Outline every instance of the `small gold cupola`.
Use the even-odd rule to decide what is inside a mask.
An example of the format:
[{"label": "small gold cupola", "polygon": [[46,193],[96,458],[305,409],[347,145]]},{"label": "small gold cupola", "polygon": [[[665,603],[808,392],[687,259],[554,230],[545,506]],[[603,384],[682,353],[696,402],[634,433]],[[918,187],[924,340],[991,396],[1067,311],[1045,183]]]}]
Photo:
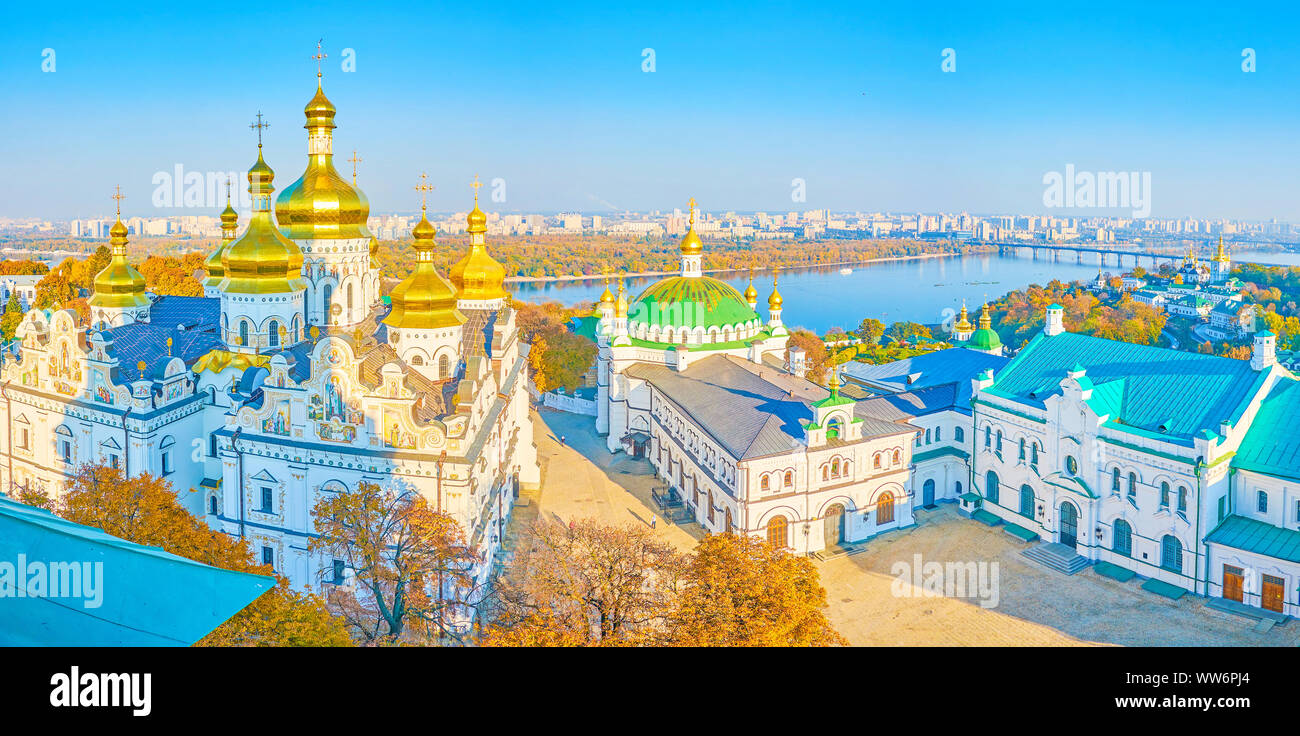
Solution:
[{"label": "small gold cupola", "polygon": [[744,297],[751,309],[755,308],[757,304],[758,294],[753,282],[754,276],[754,269],[752,266],[749,270],[749,283],[744,293]]},{"label": "small gold cupola", "polygon": [[216,289],[224,278],[224,269],[222,258],[225,248],[237,238],[238,216],[232,205],[231,192],[233,180],[227,182],[226,188],[227,198],[226,208],[220,213],[221,231],[221,242],[204,262],[204,268],[207,275],[203,284],[206,289]]},{"label": "small gold cupola", "polygon": [[470,238],[470,251],[449,269],[449,277],[459,294],[460,301],[468,303],[479,302],[491,302],[506,298],[506,293],[503,286],[505,275],[505,268],[488,253],[485,240],[487,218],[478,205],[478,190],[482,185],[476,176],[471,185],[474,189],[474,206],[467,218],[467,232]]},{"label": "small gold cupola", "polygon": [[[427,220],[427,201],[422,204],[422,218],[412,230],[413,244],[416,254],[415,273],[395,286],[390,294],[391,310],[381,322],[391,327],[403,329],[436,329],[461,326],[468,319],[457,308],[458,295],[454,287],[438,273],[433,261],[436,248],[436,230]],[[427,175],[421,174],[422,183],[415,188],[425,194],[433,188],[426,183]]]},{"label": "small gold cupola", "polygon": [[128,230],[120,218],[120,200],[124,198],[118,187],[113,197],[117,203],[117,220],[110,230],[111,259],[108,265],[96,275],[93,284],[94,292],[87,302],[91,307],[112,310],[126,309],[133,310],[150,306],[150,301],[146,295],[146,281],[142,274],[127,261],[126,247],[128,242]]},{"label": "small gold cupola", "polygon": [[783,304],[783,298],[778,289],[779,269],[774,269],[773,276],[773,290],[768,300],[769,309],[778,310],[782,308]]},{"label": "small gold cupola", "polygon": [[250,222],[243,235],[223,248],[222,261],[224,276],[220,289],[226,293],[249,294],[288,293],[304,289],[306,284],[301,274],[303,255],[297,245],[286,237],[277,229],[271,213],[274,173],[264,160],[262,153],[261,130],[268,126],[262,121],[260,112],[256,126],[259,134],[258,159],[248,172],[249,192],[252,198],[252,210]]}]

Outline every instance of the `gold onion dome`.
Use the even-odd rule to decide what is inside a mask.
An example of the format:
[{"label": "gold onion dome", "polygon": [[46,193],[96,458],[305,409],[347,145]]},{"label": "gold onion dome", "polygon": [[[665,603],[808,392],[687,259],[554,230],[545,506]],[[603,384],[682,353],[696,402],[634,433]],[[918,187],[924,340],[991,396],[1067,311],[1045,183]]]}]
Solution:
[{"label": "gold onion dome", "polygon": [[274,173],[265,162],[259,145],[258,160],[248,172],[249,190],[253,203],[252,217],[247,228],[241,237],[224,247],[222,257],[224,276],[221,286],[222,292],[252,294],[292,292],[305,287],[301,274],[302,252],[295,243],[287,238],[277,229],[270,212],[270,196],[274,190],[273,183]]},{"label": "gold onion dome", "polygon": [[362,192],[343,178],[335,169],[332,151],[332,133],[336,109],[324,93],[318,78],[318,89],[305,108],[309,153],[307,168],[301,177],[284,189],[277,198],[275,206],[276,219],[282,232],[292,239],[348,239],[373,237],[365,224],[369,215],[369,201]]},{"label": "gold onion dome", "polygon": [[470,235],[470,251],[449,269],[449,278],[463,300],[472,301],[495,300],[507,296],[503,286],[505,275],[505,268],[488,254],[485,239],[487,216],[479,209],[477,194],[477,178],[475,184],[476,190],[473,209],[467,217],[467,231]]},{"label": "gold onion dome", "polygon": [[749,274],[749,284],[744,292],[744,297],[747,302],[754,305],[757,302],[758,294],[756,289],[753,284],[753,270],[751,267]]},{"label": "gold onion dome", "polygon": [[436,230],[424,215],[412,231],[417,259],[415,273],[395,286],[390,294],[391,310],[381,322],[392,327],[407,329],[434,329],[460,326],[467,318],[456,308],[457,294],[453,286],[437,272],[433,262],[433,256],[437,246],[435,240]]},{"label": "gold onion dome", "polygon": [[703,245],[700,238],[694,229],[696,200],[692,197],[689,201],[688,205],[689,209],[689,219],[688,230],[680,244],[680,253],[683,255],[700,255],[703,251]]},{"label": "gold onion dome", "polygon": [[216,286],[224,279],[224,269],[222,258],[226,246],[236,238],[238,215],[232,206],[228,184],[227,195],[227,205],[220,215],[222,235],[220,245],[204,260],[204,269],[207,274],[205,281],[205,286]]},{"label": "gold onion dome", "polygon": [[968,311],[965,303],[963,302],[959,318],[954,326],[957,331],[969,331],[973,329],[973,327],[968,318]]},{"label": "gold onion dome", "polygon": [[118,308],[129,308],[146,306],[151,303],[145,294],[146,286],[145,277],[128,263],[126,256],[128,229],[121,221],[119,212],[117,220],[110,230],[111,259],[108,265],[95,276],[94,283],[94,292],[87,302],[93,307]]},{"label": "gold onion dome", "polygon": [[773,280],[773,290],[768,299],[768,305],[770,309],[778,309],[782,307],[783,303],[783,299],[777,287],[778,277],[777,273],[774,273]]}]

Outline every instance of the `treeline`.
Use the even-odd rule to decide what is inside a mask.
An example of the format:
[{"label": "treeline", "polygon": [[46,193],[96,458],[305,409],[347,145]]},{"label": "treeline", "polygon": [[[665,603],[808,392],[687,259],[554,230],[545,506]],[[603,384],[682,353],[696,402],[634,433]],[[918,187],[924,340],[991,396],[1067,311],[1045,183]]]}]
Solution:
[{"label": "treeline", "polygon": [[1167,319],[1162,311],[1136,301],[1127,293],[1113,304],[1104,303],[1078,283],[1068,284],[1054,279],[1045,286],[1031,285],[1027,289],[1012,291],[990,304],[992,324],[1003,344],[1014,351],[1022,347],[1043,328],[1046,308],[1054,302],[1064,308],[1064,322],[1067,330],[1109,339],[1145,345],[1158,345]]}]

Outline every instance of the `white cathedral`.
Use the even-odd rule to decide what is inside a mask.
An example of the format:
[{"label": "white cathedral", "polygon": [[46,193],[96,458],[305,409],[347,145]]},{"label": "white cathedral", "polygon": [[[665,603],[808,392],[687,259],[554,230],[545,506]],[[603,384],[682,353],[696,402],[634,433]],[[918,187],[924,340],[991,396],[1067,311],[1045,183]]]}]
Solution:
[{"label": "white cathedral", "polygon": [[425,216],[413,229],[416,272],[393,289],[388,305],[380,298],[375,239],[367,228],[368,200],[334,168],[332,153],[335,108],[322,91],[319,86],[305,110],[309,164],[300,178],[272,200],[274,174],[260,153],[248,176],[253,215],[241,235],[230,203],[222,214],[222,243],[206,262],[204,297],[147,296],[144,277],[126,260],[127,230],[119,219],[111,230],[112,261],[95,279],[89,328],[80,327],[74,310],[30,310],[3,360],[0,447],[0,488],[35,487],[57,495],[76,466],[90,462],[110,463],[130,476],[148,472],[169,480],[183,505],[213,527],[248,541],[259,561],[273,565],[298,589],[347,584],[348,571],[339,562],[307,551],[314,530],[311,510],[320,498],[365,482],[417,491],[460,523],[477,561],[472,574],[480,584],[492,573],[516,491],[540,482],[519,334],[503,285],[504,269],[486,252],[486,217],[476,203],[468,218],[471,249],[444,277],[434,268],[435,230]]}]

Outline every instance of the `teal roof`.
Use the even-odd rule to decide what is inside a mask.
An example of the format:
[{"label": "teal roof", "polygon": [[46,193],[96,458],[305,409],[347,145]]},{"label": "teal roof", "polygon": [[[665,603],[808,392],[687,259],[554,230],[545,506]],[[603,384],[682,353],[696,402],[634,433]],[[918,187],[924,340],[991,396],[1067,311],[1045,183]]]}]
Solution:
[{"label": "teal roof", "polygon": [[1202,430],[1218,431],[1220,421],[1237,421],[1253,397],[1258,393],[1267,374],[1255,372],[1247,361],[1146,346],[1066,332],[1051,337],[1040,333],[998,374],[988,393],[1042,409],[1048,397],[1061,394],[1060,383],[1075,363],[1083,365],[1094,388],[1092,404],[1097,412],[1112,415],[1106,426],[1142,431],[1159,436],[1189,440]]},{"label": "teal roof", "polygon": [[1235,466],[1243,469],[1291,478],[1300,479],[1300,422],[1295,421],[1300,415],[1300,381],[1282,378],[1272,389],[1262,403],[1233,461]]},{"label": "teal roof", "polygon": [[0,646],[187,646],[202,638],[276,584],[273,577],[221,569],[118,538],[97,529],[67,521],[45,510],[18,503],[0,494],[0,560],[16,565],[20,553],[30,563],[81,563],[93,571],[99,564],[97,596],[49,597],[31,595],[5,598],[0,606]]},{"label": "teal roof", "polygon": [[1228,517],[1214,530],[1207,537],[1205,541],[1291,562],[1300,562],[1300,532],[1275,526],[1269,523],[1234,515]]}]

